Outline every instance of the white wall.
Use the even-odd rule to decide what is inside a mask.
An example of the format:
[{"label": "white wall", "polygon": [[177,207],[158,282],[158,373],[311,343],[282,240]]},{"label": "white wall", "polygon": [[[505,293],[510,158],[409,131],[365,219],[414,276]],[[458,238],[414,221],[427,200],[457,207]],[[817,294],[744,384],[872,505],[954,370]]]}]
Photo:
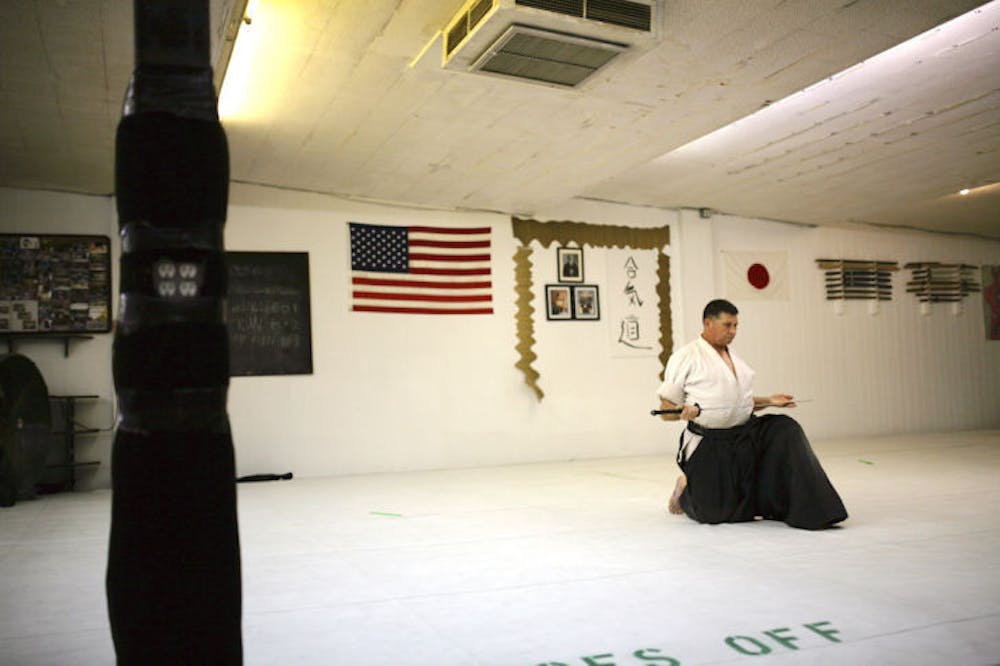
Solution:
[{"label": "white wall", "polygon": [[[229,250],[309,251],[314,373],[310,376],[244,377],[231,379],[229,408],[240,473],[284,472],[313,475],[470,466],[661,452],[674,446],[661,424],[649,416],[660,371],[658,359],[610,359],[606,322],[575,323],[570,337],[565,322],[547,323],[541,303],[542,284],[554,281],[555,247],[535,250],[536,364],[545,398],[539,403],[517,368],[513,256],[516,250],[509,215],[431,211],[354,203],[329,197],[288,193],[236,185],[233,189],[225,242]],[[417,316],[353,313],[349,309],[349,221],[385,224],[490,225],[493,230],[493,316]],[[633,226],[664,226],[675,219],[673,212],[593,204],[549,213],[551,219],[573,219]],[[587,282],[603,282],[604,265],[599,251],[586,249]]]},{"label": "white wall", "polygon": [[[711,229],[711,249],[706,244],[699,253],[715,258],[713,282],[717,296],[725,296],[725,269],[720,255],[721,251],[788,251],[791,292],[790,301],[740,301],[740,330],[733,348],[756,369],[758,395],[783,391],[815,402],[801,404],[795,413],[813,438],[1000,427],[1000,341],[987,341],[980,293],[966,299],[963,313],[954,315],[949,304],[933,304],[930,316],[921,315],[918,301],[904,288],[911,271],[902,268],[907,262],[928,261],[1000,265],[1000,242],[930,233],[872,229],[868,227],[814,228],[718,215],[709,221],[685,216],[685,232],[698,225],[703,239]],[[814,261],[822,257],[898,261],[902,270],[893,275],[893,299],[881,304],[879,314],[869,315],[867,302],[849,301],[841,316],[824,300],[824,275]],[[690,265],[692,249],[686,248],[685,261]]]},{"label": "white wall", "polygon": [[[111,427],[114,422],[113,381],[111,371],[112,334],[95,334],[93,340],[71,341],[68,357],[64,357],[63,342],[50,340],[17,340],[14,350],[26,356],[36,364],[46,382],[50,395],[99,395],[99,400],[80,403],[77,414],[78,420],[88,426],[102,428],[105,432],[78,437],[76,447],[78,460],[99,460],[102,464],[96,468],[82,468],[78,473],[78,488],[110,486]],[[108,197],[0,188],[0,233],[46,233],[100,235],[111,236],[113,248],[117,247],[113,201]],[[117,286],[118,268],[116,254],[112,262],[112,279]],[[3,346],[0,353],[6,353],[7,349]]]},{"label": "white wall", "polygon": [[[554,281],[555,247],[534,249],[536,363],[545,398],[538,402],[517,368],[513,258],[516,247],[508,215],[411,209],[233,184],[226,234],[227,250],[309,251],[314,375],[237,378],[231,381],[229,405],[239,474],[293,471],[300,477],[674,452],[677,426],[651,418],[660,368],[656,358],[620,359],[608,354],[606,322],[546,323],[541,297],[544,283]],[[676,211],[582,202],[537,214],[538,219],[643,226],[671,225],[672,298],[675,345],[700,332],[700,311],[709,298],[726,295],[721,250],[786,250],[790,259],[791,300],[784,302],[739,302],[742,326],[734,348],[757,369],[758,393],[784,391],[815,399],[795,411],[813,439],[873,434],[1000,427],[1000,343],[986,341],[978,294],[958,317],[942,304],[927,318],[905,292],[906,270],[894,276],[894,299],[872,317],[863,303],[848,303],[845,314],[838,317],[823,299],[822,275],[814,259],[825,256],[913,261],[925,260],[1000,263],[1000,242],[865,228],[812,228],[723,216],[701,219],[695,210]],[[493,229],[494,316],[438,317],[350,313],[347,221],[393,224],[491,225]],[[116,234],[113,201],[108,198],[0,189],[0,231]],[[76,344],[66,360],[59,345],[31,341],[18,347],[39,365],[53,393],[99,393],[103,398],[93,417],[99,426],[112,421],[111,335]],[[82,450],[104,464],[83,486],[108,484],[111,436],[103,434]],[[602,250],[586,247],[587,283],[603,284],[607,276]]]}]

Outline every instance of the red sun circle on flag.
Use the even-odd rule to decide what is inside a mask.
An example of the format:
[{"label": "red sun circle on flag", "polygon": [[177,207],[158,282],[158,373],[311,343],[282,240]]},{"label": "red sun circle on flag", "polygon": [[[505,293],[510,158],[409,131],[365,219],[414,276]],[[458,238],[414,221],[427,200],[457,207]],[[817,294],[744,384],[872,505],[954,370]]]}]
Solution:
[{"label": "red sun circle on flag", "polygon": [[759,263],[754,263],[748,268],[747,275],[747,279],[754,288],[761,290],[767,287],[770,282],[770,275],[766,267]]}]

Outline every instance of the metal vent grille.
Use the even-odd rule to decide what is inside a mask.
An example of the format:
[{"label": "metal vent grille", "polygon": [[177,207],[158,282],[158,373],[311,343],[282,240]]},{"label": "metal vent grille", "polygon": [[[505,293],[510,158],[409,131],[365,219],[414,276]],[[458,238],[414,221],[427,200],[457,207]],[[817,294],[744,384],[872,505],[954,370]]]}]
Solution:
[{"label": "metal vent grille", "polygon": [[535,8],[562,14],[584,18],[647,32],[651,31],[651,7],[647,4],[622,0],[516,0],[515,4],[521,6]]},{"label": "metal vent grille", "polygon": [[521,26],[515,25],[509,28],[473,66],[475,70],[511,77],[567,87],[574,87],[582,82],[624,50],[625,45],[611,43]]},{"label": "metal vent grille", "polygon": [[492,8],[493,0],[480,0],[480,2],[476,3],[470,10],[468,15],[469,29],[470,33],[473,30]]},{"label": "metal vent grille", "polygon": [[521,6],[530,7],[563,14],[580,17],[584,17],[584,0],[516,0],[515,4]]},{"label": "metal vent grille", "polygon": [[462,42],[475,28],[489,12],[493,8],[494,0],[480,0],[471,7],[467,13],[463,15],[448,29],[446,39],[446,53],[451,54]]},{"label": "metal vent grille", "polygon": [[447,32],[446,52],[450,54],[462,41],[468,35],[468,25],[466,20],[460,20]]},{"label": "metal vent grille", "polygon": [[588,0],[586,4],[586,18],[629,28],[646,31],[651,31],[651,9],[649,5],[621,0]]}]

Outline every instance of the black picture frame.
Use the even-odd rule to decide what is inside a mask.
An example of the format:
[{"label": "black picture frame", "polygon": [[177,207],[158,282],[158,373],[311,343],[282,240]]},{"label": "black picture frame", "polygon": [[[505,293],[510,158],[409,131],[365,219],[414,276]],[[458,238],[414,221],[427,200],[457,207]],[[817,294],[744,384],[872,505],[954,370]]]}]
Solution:
[{"label": "black picture frame", "polygon": [[545,307],[547,320],[554,321],[600,321],[600,312],[599,287],[595,285],[546,284],[545,289]]},{"label": "black picture frame", "polygon": [[583,249],[579,247],[557,247],[557,280],[561,283],[582,283],[584,280],[584,262]]},{"label": "black picture frame", "polygon": [[595,285],[578,285],[572,287],[573,307],[573,318],[577,320],[599,321],[600,317],[599,286]]},{"label": "black picture frame", "polygon": [[573,320],[573,304],[572,287],[560,284],[547,284],[545,287],[545,307],[547,319],[551,321],[569,320]]}]

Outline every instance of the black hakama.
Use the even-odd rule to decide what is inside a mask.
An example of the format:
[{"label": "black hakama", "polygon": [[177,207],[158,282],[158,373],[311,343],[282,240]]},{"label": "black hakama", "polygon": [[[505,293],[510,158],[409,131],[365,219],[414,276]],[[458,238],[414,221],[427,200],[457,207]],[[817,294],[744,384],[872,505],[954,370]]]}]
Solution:
[{"label": "black hakama", "polygon": [[815,455],[803,430],[794,419],[783,415],[755,417],[742,426],[726,429],[706,429],[689,423],[689,429],[704,436],[693,454],[680,464],[687,478],[687,484],[679,499],[681,507],[688,516],[701,523],[745,522],[759,518],[780,520],[795,528],[822,529],[847,519],[846,509]]}]

